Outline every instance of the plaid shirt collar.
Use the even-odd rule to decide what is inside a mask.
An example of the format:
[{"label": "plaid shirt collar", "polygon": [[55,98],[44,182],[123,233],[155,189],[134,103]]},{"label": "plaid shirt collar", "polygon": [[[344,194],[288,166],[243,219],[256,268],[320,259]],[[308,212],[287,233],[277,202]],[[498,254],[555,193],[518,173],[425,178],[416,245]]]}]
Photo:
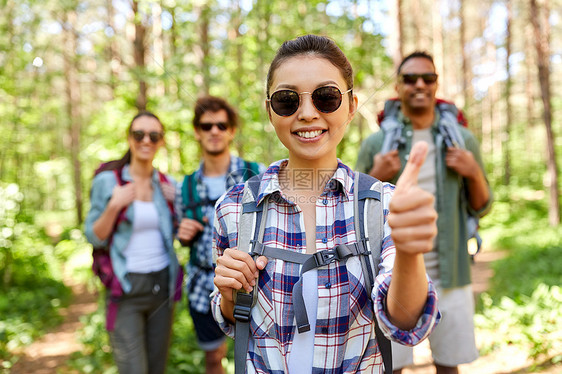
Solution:
[{"label": "plaid shirt collar", "polygon": [[[245,170],[245,161],[241,158],[231,154],[229,167],[227,171],[227,189],[238,183],[242,180],[243,174]],[[202,182],[204,166],[204,162],[201,161],[198,169],[194,172],[195,177],[199,184],[203,183]]]},{"label": "plaid shirt collar", "polygon": [[[352,192],[354,172],[338,158],[338,165],[336,171],[331,174],[327,171],[324,175],[320,170],[317,183],[325,184],[324,190],[320,196],[326,196],[335,192],[342,192],[344,201],[348,201]],[[272,163],[265,172],[260,185],[257,201],[258,206],[263,201],[265,197],[276,193],[282,196],[282,183],[279,178],[279,170],[288,163],[288,159],[284,159]],[[301,173],[303,178],[308,177],[307,182],[310,183],[313,169],[300,171],[296,170],[292,172],[296,172]],[[310,187],[303,184],[303,188]]]}]

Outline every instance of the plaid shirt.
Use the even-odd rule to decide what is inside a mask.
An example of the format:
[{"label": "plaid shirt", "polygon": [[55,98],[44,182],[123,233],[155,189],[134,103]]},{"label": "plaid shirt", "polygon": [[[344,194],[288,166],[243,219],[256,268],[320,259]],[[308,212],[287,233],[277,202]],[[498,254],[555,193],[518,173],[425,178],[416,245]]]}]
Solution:
[{"label": "plaid shirt", "polygon": [[[209,204],[201,207],[203,216],[208,218],[208,224],[205,224],[203,231],[197,240],[193,242],[190,248],[190,256],[197,258],[197,265],[190,262],[186,263],[186,272],[187,276],[186,289],[190,304],[195,310],[201,313],[208,313],[210,310],[210,294],[213,290],[214,269],[212,259],[213,226],[212,225],[214,214],[214,205]],[[231,154],[230,166],[227,174],[225,190],[226,191],[236,184],[243,182],[243,176],[245,165],[244,160]],[[202,179],[203,175],[203,163],[201,163],[199,168],[195,173],[195,178],[197,182],[196,191],[201,200],[207,201],[208,197],[208,191]],[[186,204],[184,204],[182,194],[182,186],[184,181],[183,179],[176,190],[175,205],[179,223],[186,215]],[[260,164],[259,172],[263,172],[266,168]]]},{"label": "plaid shirt", "polygon": [[[367,294],[361,263],[358,257],[351,257],[345,262],[337,262],[318,268],[318,304],[312,373],[382,373],[382,357],[375,338],[373,308],[374,302],[377,321],[383,332],[391,339],[405,345],[415,345],[428,336],[441,317],[437,309],[437,296],[430,280],[427,301],[422,314],[413,330],[405,331],[393,326],[385,312],[386,298],[391,278],[396,248],[390,237],[390,229],[386,220],[388,213],[388,205],[394,189],[393,185],[384,183],[382,198],[385,220],[382,256],[383,260],[371,296]],[[257,305],[252,309],[249,350],[246,360],[248,373],[286,373],[296,327],[292,302],[292,288],[299,278],[300,266],[275,259],[269,259],[267,266],[260,274],[258,282],[259,289]],[[316,251],[330,249],[339,244],[350,244],[357,241],[354,228],[353,187],[354,172],[340,161],[336,172],[328,178],[330,182],[316,202]],[[261,182],[257,202],[261,202],[266,195],[275,195],[270,199],[263,244],[302,253],[306,252],[304,217],[298,206],[286,199],[281,191],[278,175],[283,160],[272,164],[265,173]],[[238,238],[237,231],[244,185],[237,185],[219,200],[216,207],[214,249],[217,256],[221,256],[225,249],[237,246]],[[212,307],[214,317],[227,335],[234,337],[235,328],[225,320],[220,311],[221,295],[216,289],[213,294]]]}]

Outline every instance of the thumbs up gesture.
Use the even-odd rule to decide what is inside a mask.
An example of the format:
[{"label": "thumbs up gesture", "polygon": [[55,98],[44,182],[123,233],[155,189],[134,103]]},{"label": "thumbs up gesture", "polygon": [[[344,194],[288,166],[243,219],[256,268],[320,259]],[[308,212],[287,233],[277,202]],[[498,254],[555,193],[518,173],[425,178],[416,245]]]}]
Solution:
[{"label": "thumbs up gesture", "polygon": [[433,247],[433,240],[437,233],[436,219],[437,213],[434,207],[434,196],[430,193],[423,190],[418,186],[418,177],[420,169],[424,162],[428,148],[427,142],[417,142],[412,148],[408,161],[396,185],[394,193],[389,205],[390,213],[387,221],[392,230],[391,236],[395,244],[397,253],[414,255],[431,251]]}]

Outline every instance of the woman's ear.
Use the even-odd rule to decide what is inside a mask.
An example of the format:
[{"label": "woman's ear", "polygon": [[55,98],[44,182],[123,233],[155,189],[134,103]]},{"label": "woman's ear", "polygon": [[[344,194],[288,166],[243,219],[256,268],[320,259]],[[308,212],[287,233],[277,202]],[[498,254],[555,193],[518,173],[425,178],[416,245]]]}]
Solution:
[{"label": "woman's ear", "polygon": [[354,116],[358,108],[358,98],[356,94],[353,94],[353,96],[351,100],[350,99],[349,110],[349,119],[351,122],[351,120]]}]

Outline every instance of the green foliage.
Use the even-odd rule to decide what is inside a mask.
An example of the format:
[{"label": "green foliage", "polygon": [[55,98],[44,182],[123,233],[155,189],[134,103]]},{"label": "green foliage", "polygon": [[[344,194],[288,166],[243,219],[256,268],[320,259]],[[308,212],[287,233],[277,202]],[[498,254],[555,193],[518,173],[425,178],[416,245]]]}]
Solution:
[{"label": "green foliage", "polygon": [[103,292],[98,301],[98,308],[95,312],[80,319],[84,326],[79,332],[79,339],[84,346],[83,350],[73,354],[67,364],[71,368],[76,370],[81,373],[117,374],[117,369],[114,365],[109,341],[109,337],[105,328],[105,299]]},{"label": "green foliage", "polygon": [[56,257],[54,248],[46,234],[32,224],[19,221],[20,211],[20,202],[24,199],[17,185],[13,184],[8,185],[0,184],[0,221],[3,225],[0,229],[0,260],[4,265],[0,270],[0,314],[3,318],[0,322],[0,359],[15,359],[12,353],[17,349],[30,343],[49,328],[61,322],[58,309],[68,303],[70,294],[68,289],[64,286],[61,280],[60,263]]},{"label": "green foliage", "polygon": [[562,293],[559,286],[548,286],[540,283],[529,297],[524,295],[514,300],[504,295],[496,305],[488,293],[483,293],[482,298],[484,306],[482,312],[475,316],[475,323],[478,328],[486,330],[493,336],[502,337],[502,340],[494,339],[486,340],[486,345],[480,349],[484,354],[505,345],[514,344],[522,345],[527,348],[529,357],[536,361],[542,357],[549,358],[550,351],[553,347],[553,342],[559,340],[562,329]]},{"label": "green foliage", "polygon": [[495,194],[496,200],[491,214],[484,219],[485,225],[484,235],[491,241],[494,248],[508,252],[506,256],[492,264],[494,274],[488,291],[480,296],[475,322],[479,332],[491,336],[480,350],[485,354],[509,344],[517,344],[526,349],[529,357],[536,361],[541,358],[550,359],[551,353],[560,354],[559,350],[552,351],[553,343],[560,340],[559,333],[562,329],[562,294],[559,286],[562,282],[562,236],[561,227],[549,227],[547,217],[547,209],[543,194],[530,188],[508,188],[503,187],[496,190]]}]

